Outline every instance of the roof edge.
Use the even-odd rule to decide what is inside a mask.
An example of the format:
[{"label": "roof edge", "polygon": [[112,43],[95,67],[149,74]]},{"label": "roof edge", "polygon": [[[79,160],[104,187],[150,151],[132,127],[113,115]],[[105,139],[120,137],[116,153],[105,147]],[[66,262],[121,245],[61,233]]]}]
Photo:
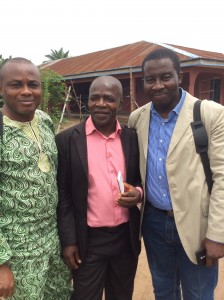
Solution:
[{"label": "roof edge", "polygon": [[185,60],[181,62],[181,67],[197,66],[210,67],[224,67],[224,61],[216,59],[202,58],[198,57],[200,58]]},{"label": "roof edge", "polygon": [[173,46],[166,44],[158,42],[156,42],[154,43],[165,48],[170,49],[180,54],[182,54],[188,56],[192,58],[198,58],[201,56],[196,55],[185,50],[182,50]]}]

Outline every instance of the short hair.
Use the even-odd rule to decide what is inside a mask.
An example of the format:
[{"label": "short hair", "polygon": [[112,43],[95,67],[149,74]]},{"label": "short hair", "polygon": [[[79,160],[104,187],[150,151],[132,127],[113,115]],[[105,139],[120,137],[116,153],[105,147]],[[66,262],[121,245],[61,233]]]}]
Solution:
[{"label": "short hair", "polygon": [[120,100],[122,103],[123,99],[123,88],[121,82],[116,77],[108,75],[103,75],[96,77],[92,82],[89,89],[89,94],[92,87],[95,83],[97,81],[101,79],[106,80],[108,80],[119,89],[120,96],[121,98]]},{"label": "short hair", "polygon": [[172,61],[174,68],[179,75],[181,69],[180,65],[180,61],[178,55],[173,50],[166,48],[161,48],[157,49],[148,54],[144,59],[142,63],[142,70],[144,74],[144,68],[147,61],[152,60],[156,60],[161,59],[168,58]]},{"label": "short hair", "polygon": [[0,69],[0,80],[1,82],[2,78],[3,71],[6,65],[10,63],[23,63],[30,64],[34,65],[31,61],[25,58],[21,57],[16,57],[14,58],[10,58],[5,61],[2,65]]}]

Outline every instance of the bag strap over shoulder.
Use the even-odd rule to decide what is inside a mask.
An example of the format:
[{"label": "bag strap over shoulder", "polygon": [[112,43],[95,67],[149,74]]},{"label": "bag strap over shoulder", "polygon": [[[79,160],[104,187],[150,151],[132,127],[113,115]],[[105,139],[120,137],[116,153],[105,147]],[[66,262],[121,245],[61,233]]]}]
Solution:
[{"label": "bag strap over shoulder", "polygon": [[193,132],[196,149],[196,152],[200,155],[204,170],[208,187],[209,192],[211,195],[212,185],[213,187],[212,173],[210,168],[210,164],[208,155],[207,150],[208,152],[208,138],[206,130],[201,120],[200,105],[201,107],[201,100],[197,100],[194,105],[193,116],[195,121],[191,123],[192,130]]}]

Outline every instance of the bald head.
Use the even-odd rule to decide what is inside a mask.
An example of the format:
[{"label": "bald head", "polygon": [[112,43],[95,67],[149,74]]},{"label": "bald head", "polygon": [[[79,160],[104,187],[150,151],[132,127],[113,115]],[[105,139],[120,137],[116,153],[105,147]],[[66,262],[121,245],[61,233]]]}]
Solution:
[{"label": "bald head", "polygon": [[2,81],[4,77],[5,70],[12,64],[28,64],[32,65],[39,73],[39,69],[29,60],[25,58],[19,57],[15,57],[17,58],[13,58],[8,60],[1,66],[0,71],[0,81]]},{"label": "bald head", "polygon": [[94,80],[93,81],[90,86],[89,93],[90,95],[92,90],[93,89],[99,86],[104,85],[105,87],[112,88],[116,90],[119,98],[120,100],[120,102],[122,102],[123,96],[123,90],[121,82],[119,80],[112,76],[102,76],[98,77]]}]

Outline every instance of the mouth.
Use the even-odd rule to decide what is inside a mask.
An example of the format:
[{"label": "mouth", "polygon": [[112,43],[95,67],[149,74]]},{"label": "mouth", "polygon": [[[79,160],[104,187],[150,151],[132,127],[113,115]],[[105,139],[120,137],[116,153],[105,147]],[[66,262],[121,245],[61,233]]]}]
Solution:
[{"label": "mouth", "polygon": [[100,121],[104,121],[108,119],[108,115],[110,115],[106,112],[98,111],[94,112],[93,111],[92,117],[96,120]]},{"label": "mouth", "polygon": [[152,96],[156,99],[160,99],[165,97],[167,95],[164,93],[157,93]]},{"label": "mouth", "polygon": [[108,115],[108,112],[102,111],[96,111],[95,110],[94,115]]},{"label": "mouth", "polygon": [[35,100],[31,99],[23,99],[19,100],[19,102],[33,102]]},{"label": "mouth", "polygon": [[30,100],[26,99],[27,100],[20,100],[19,103],[26,105],[33,104],[34,102],[34,100]]}]

